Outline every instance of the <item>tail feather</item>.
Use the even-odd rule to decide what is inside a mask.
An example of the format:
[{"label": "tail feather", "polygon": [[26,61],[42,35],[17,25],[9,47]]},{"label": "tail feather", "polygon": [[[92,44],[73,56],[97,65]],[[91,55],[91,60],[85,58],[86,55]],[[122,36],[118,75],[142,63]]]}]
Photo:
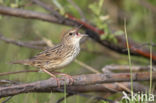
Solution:
[{"label": "tail feather", "polygon": [[19,60],[17,61],[13,61],[9,63],[14,64],[18,64],[29,65],[30,63],[30,61],[28,60]]}]

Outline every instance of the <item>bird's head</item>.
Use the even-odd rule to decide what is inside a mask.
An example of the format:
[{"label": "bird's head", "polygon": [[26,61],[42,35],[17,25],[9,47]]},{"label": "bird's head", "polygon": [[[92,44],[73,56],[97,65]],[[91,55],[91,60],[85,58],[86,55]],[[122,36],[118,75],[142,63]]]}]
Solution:
[{"label": "bird's head", "polygon": [[67,44],[68,45],[74,45],[79,44],[80,41],[82,37],[87,36],[86,34],[82,34],[78,32],[79,28],[75,28],[77,29],[73,29],[64,34],[63,38],[63,42]]}]

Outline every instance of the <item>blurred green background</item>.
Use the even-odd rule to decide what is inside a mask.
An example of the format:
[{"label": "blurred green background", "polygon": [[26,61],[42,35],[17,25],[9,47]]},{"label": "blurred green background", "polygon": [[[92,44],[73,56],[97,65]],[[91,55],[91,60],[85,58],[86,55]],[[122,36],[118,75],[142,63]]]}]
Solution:
[{"label": "blurred green background", "polygon": [[[128,37],[129,37],[138,42],[147,43],[151,42],[156,43],[156,11],[153,10],[154,9],[156,10],[156,0],[80,0],[73,0],[77,6],[79,6],[83,13],[85,17],[89,22],[94,24],[101,29],[104,29],[107,35],[111,35],[111,31],[121,32],[124,31],[123,22],[125,17],[127,21],[127,27]],[[61,38],[61,34],[71,28],[66,26],[55,24],[37,20],[33,20],[7,16],[0,15],[0,33],[4,34],[7,37],[12,39],[24,41],[41,40],[43,37],[52,40],[52,42],[56,44],[60,42]],[[89,51],[82,50],[80,54],[77,59],[95,68],[101,72],[102,67],[106,65],[113,64],[128,64],[128,59],[126,55],[122,55],[103,47],[91,39],[87,39],[86,43],[83,43],[81,47],[86,49]],[[17,65],[9,64],[10,61],[27,59],[31,57],[41,51],[37,50],[23,47],[19,47],[11,44],[7,44],[0,40],[0,72],[8,72],[22,70],[27,69],[37,69],[35,68],[21,65]],[[27,94],[21,94],[13,97],[8,103],[55,103],[59,98],[63,97],[63,93],[31,93]],[[50,77],[44,73],[23,73],[19,74],[5,76],[1,76],[0,79],[5,79],[23,82],[31,82],[46,79]],[[29,0],[0,0],[0,5],[3,5],[15,8],[21,8],[29,10],[42,12],[49,13],[42,8],[34,4],[31,4]],[[78,18],[81,19],[81,15],[73,5],[66,0],[56,0],[59,5],[62,5],[58,9],[63,16],[65,13],[69,13]],[[73,75],[91,73],[93,72],[87,70],[74,62],[60,71]],[[87,103],[94,102],[86,98],[78,96],[74,96],[67,99],[67,103],[72,103],[76,101],[76,103]],[[141,57],[132,57],[132,65],[149,65],[149,60]],[[40,0],[56,7],[57,7],[53,0]],[[101,93],[94,93],[94,95],[104,95]],[[99,54],[92,53],[96,50]],[[116,99],[113,95],[111,98]],[[148,6],[144,5],[148,3]]]}]

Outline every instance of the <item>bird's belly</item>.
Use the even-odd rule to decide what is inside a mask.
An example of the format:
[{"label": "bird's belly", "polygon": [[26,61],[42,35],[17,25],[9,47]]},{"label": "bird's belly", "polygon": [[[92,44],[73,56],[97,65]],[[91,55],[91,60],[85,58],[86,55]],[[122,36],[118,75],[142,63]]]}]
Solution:
[{"label": "bird's belly", "polygon": [[58,65],[58,68],[64,67],[65,66],[72,62],[72,60],[75,58],[73,57],[69,57],[67,58],[60,63],[60,65]]},{"label": "bird's belly", "polygon": [[72,62],[76,57],[79,53],[80,49],[77,49],[73,54],[73,55],[63,60],[60,64],[60,66],[59,64],[57,68],[60,68],[65,66]]},{"label": "bird's belly", "polygon": [[69,57],[65,59],[56,63],[47,62],[49,63],[47,64],[46,65],[45,63],[44,68],[49,69],[54,69],[61,68],[67,65],[72,62],[72,60],[76,57]]},{"label": "bird's belly", "polygon": [[74,51],[73,55],[70,56],[65,58],[62,60],[56,63],[52,63],[50,62],[44,66],[45,68],[49,69],[54,68],[52,69],[56,68],[54,69],[59,68],[61,68],[67,65],[73,61],[73,58],[74,60],[79,53],[80,49],[78,47],[78,49]]}]

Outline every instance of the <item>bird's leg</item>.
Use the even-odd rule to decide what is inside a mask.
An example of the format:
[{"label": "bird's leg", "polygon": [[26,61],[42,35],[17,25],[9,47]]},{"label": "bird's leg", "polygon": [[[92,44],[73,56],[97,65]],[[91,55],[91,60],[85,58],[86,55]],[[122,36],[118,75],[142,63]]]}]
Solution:
[{"label": "bird's leg", "polygon": [[73,84],[74,80],[72,77],[72,76],[69,75],[64,73],[59,72],[55,72],[56,74],[67,77],[69,79],[69,83],[70,85]]},{"label": "bird's leg", "polygon": [[60,88],[60,84],[59,79],[58,80],[56,76],[45,69],[42,69],[43,71],[52,77],[55,78],[55,79],[57,82],[58,87]]}]

